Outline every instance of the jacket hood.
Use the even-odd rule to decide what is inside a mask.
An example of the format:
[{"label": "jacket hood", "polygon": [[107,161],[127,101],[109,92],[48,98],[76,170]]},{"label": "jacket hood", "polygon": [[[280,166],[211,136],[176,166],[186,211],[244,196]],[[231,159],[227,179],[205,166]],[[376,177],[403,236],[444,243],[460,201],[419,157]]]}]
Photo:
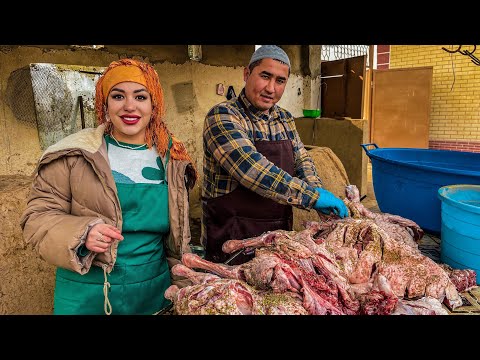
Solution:
[{"label": "jacket hood", "polygon": [[98,151],[102,144],[105,127],[104,123],[96,128],[89,128],[83,129],[62,139],[56,143],[48,147],[42,155],[42,159],[48,154],[60,151],[76,149],[82,150],[90,153],[94,153]]}]

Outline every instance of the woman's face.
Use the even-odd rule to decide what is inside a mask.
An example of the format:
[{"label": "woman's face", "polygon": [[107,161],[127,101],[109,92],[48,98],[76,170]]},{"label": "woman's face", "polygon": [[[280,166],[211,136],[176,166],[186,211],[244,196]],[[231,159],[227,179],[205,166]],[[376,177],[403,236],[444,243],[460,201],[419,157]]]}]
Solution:
[{"label": "woman's face", "polygon": [[107,100],[107,107],[108,115],[113,124],[113,136],[119,141],[134,144],[140,144],[145,143],[145,136],[146,128],[152,116],[152,104],[151,97],[144,85],[133,82],[121,82],[112,87]]}]

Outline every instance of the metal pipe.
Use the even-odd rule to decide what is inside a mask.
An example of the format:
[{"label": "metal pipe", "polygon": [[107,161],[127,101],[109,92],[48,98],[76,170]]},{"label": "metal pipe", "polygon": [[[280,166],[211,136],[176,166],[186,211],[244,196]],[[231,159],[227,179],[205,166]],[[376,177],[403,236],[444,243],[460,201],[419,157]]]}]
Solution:
[{"label": "metal pipe", "polygon": [[81,123],[82,130],[83,129],[85,129],[85,124],[84,111],[83,102],[83,98],[82,96],[78,96],[78,100],[80,109]]},{"label": "metal pipe", "polygon": [[343,77],[344,75],[345,74],[340,74],[338,75],[327,76],[321,77],[323,76],[319,77],[322,79],[328,78],[332,78]]}]

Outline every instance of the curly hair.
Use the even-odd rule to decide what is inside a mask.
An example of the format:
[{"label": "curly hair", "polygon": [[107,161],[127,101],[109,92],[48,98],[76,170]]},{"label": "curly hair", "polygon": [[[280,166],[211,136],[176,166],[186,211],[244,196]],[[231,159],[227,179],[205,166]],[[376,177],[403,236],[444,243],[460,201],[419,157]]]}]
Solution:
[{"label": "curly hair", "polygon": [[102,90],[105,75],[111,70],[119,66],[137,66],[142,72],[146,82],[146,87],[151,97],[152,105],[152,117],[146,128],[145,139],[148,149],[155,145],[159,153],[164,156],[168,148],[170,137],[172,140],[172,146],[170,152],[171,159],[182,160],[188,160],[193,166],[193,162],[186,149],[183,143],[174,137],[167,128],[164,122],[165,109],[163,89],[157,72],[151,65],[143,62],[132,59],[122,59],[120,60],[111,62],[97,81],[96,86],[95,106],[98,125],[106,123],[105,133],[111,134],[113,129],[112,123],[106,121],[107,109],[106,105],[107,99]]}]

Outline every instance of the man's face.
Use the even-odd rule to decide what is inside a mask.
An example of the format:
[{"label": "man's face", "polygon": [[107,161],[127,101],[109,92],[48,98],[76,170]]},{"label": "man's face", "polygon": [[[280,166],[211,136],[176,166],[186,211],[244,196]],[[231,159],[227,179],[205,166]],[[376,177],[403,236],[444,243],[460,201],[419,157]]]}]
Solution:
[{"label": "man's face", "polygon": [[256,108],[268,114],[269,109],[281,99],[287,83],[289,72],[289,66],[270,58],[265,58],[250,72],[247,66],[244,70],[245,90],[246,97]]}]

